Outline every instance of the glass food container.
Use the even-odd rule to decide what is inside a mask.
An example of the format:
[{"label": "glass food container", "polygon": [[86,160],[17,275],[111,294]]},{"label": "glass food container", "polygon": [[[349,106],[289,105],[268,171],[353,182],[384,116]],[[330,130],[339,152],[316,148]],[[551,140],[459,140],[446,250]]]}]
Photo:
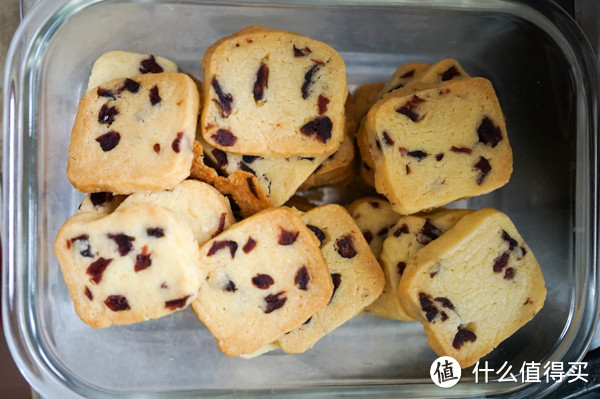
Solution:
[{"label": "glass food container", "polygon": [[[568,370],[568,363],[582,359],[598,318],[598,72],[590,47],[574,22],[560,8],[547,1],[462,0],[388,1],[258,1],[144,0],[49,0],[38,2],[19,27],[9,52],[4,80],[3,223],[3,321],[9,345],[19,367],[35,390],[50,398],[74,398],[239,396],[257,397],[269,394],[293,397],[324,396],[382,397],[503,396],[528,398],[540,396],[556,388],[557,382],[527,383],[518,375],[523,362],[562,362]],[[451,205],[478,209],[489,206],[507,212],[540,262],[548,289],[545,306],[535,318],[483,359],[496,371],[507,361],[518,381],[498,382],[498,375],[491,375],[488,383],[476,382],[471,369],[465,369],[461,381],[448,391],[433,385],[428,370],[437,356],[428,347],[419,323],[401,323],[361,314],[318,342],[314,348],[301,355],[287,355],[278,350],[250,360],[227,357],[219,351],[213,338],[189,308],[158,320],[94,331],[76,317],[53,250],[57,229],[75,212],[83,196],[71,186],[66,176],[67,152],[72,124],[94,60],[104,52],[117,49],[164,56],[175,61],[184,70],[202,78],[200,61],[206,48],[218,39],[253,24],[294,31],[324,41],[338,50],[346,61],[350,92],[363,83],[386,80],[400,63],[412,61],[434,62],[447,57],[458,59],[470,74],[492,80],[504,110],[514,155],[514,171],[510,183],[495,192]],[[339,202],[351,197],[351,187],[336,197]]]}]

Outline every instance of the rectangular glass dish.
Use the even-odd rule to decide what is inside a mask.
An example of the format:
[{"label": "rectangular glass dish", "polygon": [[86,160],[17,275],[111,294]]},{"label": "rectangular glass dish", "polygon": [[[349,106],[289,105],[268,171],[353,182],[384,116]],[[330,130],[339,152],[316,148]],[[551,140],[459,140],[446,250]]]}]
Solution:
[{"label": "rectangular glass dish", "polygon": [[[410,397],[484,396],[539,397],[555,388],[557,383],[489,382],[476,384],[471,369],[464,370],[460,383],[448,391],[433,385],[428,371],[435,358],[419,323],[401,323],[362,314],[319,341],[314,348],[301,355],[287,355],[278,350],[250,360],[227,357],[219,351],[213,338],[189,308],[158,320],[133,325],[96,330],[82,323],[76,315],[52,248],[58,229],[76,210],[83,196],[72,187],[66,176],[67,153],[72,124],[94,60],[104,52],[121,49],[171,58],[185,71],[202,78],[200,61],[207,47],[222,37],[254,24],[293,31],[324,41],[339,51],[345,60],[350,92],[363,83],[385,81],[399,64],[411,61],[434,62],[447,57],[458,59],[469,74],[491,79],[503,108],[514,156],[514,170],[510,183],[493,193],[464,201],[456,205],[477,209],[493,206],[509,215],[540,262],[548,291],[545,306],[537,316],[485,358],[496,371],[506,360],[516,374],[524,362],[575,362],[584,355],[598,319],[598,71],[589,45],[573,21],[560,8],[546,1],[333,1],[224,2],[192,0],[141,1],[47,0],[37,4],[22,23],[11,45],[4,80],[3,219],[3,323],[11,351],[24,376],[43,397],[57,398],[245,396]],[[344,201],[353,196],[350,188],[337,197]]]}]

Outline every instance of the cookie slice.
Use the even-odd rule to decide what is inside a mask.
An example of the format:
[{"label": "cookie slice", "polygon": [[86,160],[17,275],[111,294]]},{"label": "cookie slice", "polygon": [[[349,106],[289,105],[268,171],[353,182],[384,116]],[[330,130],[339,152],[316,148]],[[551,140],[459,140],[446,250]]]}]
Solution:
[{"label": "cookie slice", "polygon": [[140,204],[105,215],[98,212],[79,212],[65,222],[58,233],[54,248],[59,263],[76,312],[82,321],[95,328],[129,324],[159,318],[184,308],[194,299],[204,276],[198,264],[199,256],[198,244],[193,238],[190,228],[170,211],[152,204]]},{"label": "cookie slice", "polygon": [[168,191],[135,193],[127,197],[117,209],[122,209],[144,203],[149,203],[161,206],[174,212],[179,218],[187,223],[191,230],[196,241],[201,244],[216,236],[229,227],[235,222],[228,199],[213,187],[203,182],[191,180],[185,180],[173,189]]},{"label": "cookie slice", "polygon": [[199,104],[199,93],[193,80],[184,74],[166,73],[146,74],[134,78],[118,79],[108,82],[89,92],[82,98],[71,135],[67,172],[69,180],[79,191],[86,192],[108,191],[117,194],[127,194],[137,191],[159,191],[172,188],[189,176],[193,156],[192,144],[195,133]]},{"label": "cookie slice", "polygon": [[124,51],[112,51],[103,54],[94,62],[88,82],[88,91],[94,89],[106,82],[119,78],[132,78],[139,75],[147,73],[174,72],[179,72],[178,66],[172,61],[163,57]]},{"label": "cookie slice", "polygon": [[396,211],[402,214],[409,214],[441,206],[453,201],[491,192],[507,183],[512,172],[512,153],[508,138],[503,114],[491,83],[483,78],[452,79],[435,88],[418,91],[407,96],[391,97],[381,100],[369,111],[365,125],[368,137],[371,137],[370,152],[375,164],[375,188],[388,198]]},{"label": "cookie slice", "polygon": [[367,308],[369,312],[377,316],[396,320],[411,321],[415,319],[407,314],[402,305],[400,295],[398,291],[398,285],[408,262],[416,252],[438,238],[453,226],[464,216],[472,212],[471,210],[440,210],[429,214],[402,216],[390,230],[383,243],[380,260],[385,276],[386,284],[382,294],[376,301]]},{"label": "cookie slice", "polygon": [[546,294],[542,272],[535,257],[506,214],[489,208],[474,212],[461,218],[454,227],[422,249],[409,261],[399,284],[402,304],[407,313],[422,323],[428,338],[428,343],[439,356],[450,356],[457,360],[463,368],[469,367],[528,322],[542,308]]},{"label": "cookie slice", "polygon": [[321,242],[321,250],[327,262],[334,288],[333,293],[328,305],[318,311],[298,327],[281,336],[277,341],[282,350],[288,353],[301,353],[313,347],[318,340],[358,314],[379,296],[384,286],[384,278],[380,267],[366,242],[352,218],[344,208],[338,205],[333,204],[319,207],[305,213],[301,217],[308,227]]},{"label": "cookie slice", "polygon": [[218,236],[201,246],[201,264],[207,275],[192,306],[196,314],[216,338],[219,348],[230,357],[250,354],[306,321],[309,317],[328,303],[333,291],[333,285],[326,262],[319,248],[319,240],[289,208],[272,208],[237,223]]},{"label": "cookie slice", "polygon": [[202,62],[204,72],[203,95],[204,101],[201,122],[202,135],[205,141],[214,147],[225,151],[247,155],[258,155],[267,157],[296,155],[301,156],[318,156],[335,152],[344,138],[344,104],[347,93],[344,61],[334,49],[319,41],[294,33],[252,26],[220,40],[208,48]]}]

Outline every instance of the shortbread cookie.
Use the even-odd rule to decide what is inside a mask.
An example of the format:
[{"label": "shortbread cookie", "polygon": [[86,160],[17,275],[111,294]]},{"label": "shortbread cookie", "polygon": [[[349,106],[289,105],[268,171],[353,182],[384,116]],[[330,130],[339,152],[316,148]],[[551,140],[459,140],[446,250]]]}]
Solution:
[{"label": "shortbread cookie", "polygon": [[200,250],[188,226],[167,209],[151,204],[140,204],[105,215],[98,212],[79,212],[65,222],[59,231],[54,249],[77,314],[86,323],[95,328],[127,324],[158,318],[186,307],[195,297],[201,281],[204,277],[198,263]]},{"label": "shortbread cookie", "polygon": [[193,154],[192,144],[195,133],[199,103],[199,93],[192,79],[185,74],[171,73],[141,75],[131,79],[117,79],[106,83],[87,93],[80,102],[71,137],[67,173],[71,182],[79,191],[86,192],[108,191],[117,194],[126,194],[138,191],[158,191],[172,188],[189,176]]},{"label": "shortbread cookie", "polygon": [[327,262],[334,288],[332,296],[327,306],[316,312],[300,326],[280,337],[278,343],[285,353],[301,353],[313,347],[318,340],[358,314],[379,296],[384,286],[384,278],[380,267],[356,224],[346,210],[341,206],[333,204],[319,207],[305,213],[301,217],[308,227],[321,242],[321,250]]},{"label": "shortbread cookie", "polygon": [[317,311],[327,304],[333,292],[333,285],[326,262],[319,248],[319,240],[289,208],[272,208],[237,223],[215,238],[200,247],[202,267],[208,274],[201,286],[197,297],[192,306],[197,315],[216,338],[219,348],[229,356],[250,354],[306,321]]},{"label": "shortbread cookie", "polygon": [[401,216],[393,210],[391,204],[385,199],[374,197],[367,197],[356,200],[346,207],[369,245],[371,250],[376,258],[380,256],[382,249],[383,242],[387,235],[390,228],[394,226]]},{"label": "shortbread cookie", "polygon": [[178,72],[179,68],[174,62],[163,57],[124,51],[112,51],[103,54],[96,60],[92,68],[88,83],[88,91],[93,89],[109,81],[119,78],[132,78],[139,75],[147,73],[174,72]]},{"label": "shortbread cookie", "polygon": [[462,209],[460,210],[441,210],[428,214],[404,216],[391,228],[383,243],[380,260],[385,276],[386,284],[382,294],[367,310],[376,316],[405,321],[416,320],[407,314],[402,305],[398,291],[398,285],[409,259],[420,249],[439,237],[455,225],[458,220],[473,211]]},{"label": "shortbread cookie", "polygon": [[402,304],[409,315],[421,321],[428,338],[428,343],[439,356],[450,356],[457,360],[463,368],[469,367],[530,320],[542,308],[546,294],[542,272],[530,248],[526,245],[508,216],[494,209],[484,209],[465,216],[458,221],[454,227],[422,249],[409,261],[399,284]]},{"label": "shortbread cookie", "polygon": [[127,197],[119,207],[121,209],[143,203],[150,203],[164,207],[174,212],[179,218],[187,223],[191,230],[196,241],[201,244],[218,235],[235,222],[228,199],[213,187],[206,183],[193,180],[185,180],[173,189],[160,192],[147,192],[135,193]]},{"label": "shortbread cookie", "polygon": [[385,85],[383,82],[375,82],[358,87],[353,94],[353,101],[351,105],[351,114],[356,124],[356,129],[352,135],[356,135],[360,122],[364,116],[365,117],[372,105],[376,103],[379,98],[379,94],[383,89]]},{"label": "shortbread cookie", "polygon": [[435,88],[419,91],[404,97],[391,97],[382,100],[372,107],[367,116],[365,126],[367,136],[371,137],[370,152],[375,164],[375,188],[388,198],[397,212],[407,214],[442,206],[452,201],[487,193],[507,184],[512,172],[512,153],[506,130],[504,117],[491,83],[484,78],[469,78],[448,81]]},{"label": "shortbread cookie", "polygon": [[293,33],[252,26],[220,40],[208,48],[202,62],[204,72],[203,93],[204,102],[201,121],[202,135],[205,141],[216,148],[233,153],[270,157],[295,155],[300,156],[316,156],[335,152],[344,138],[344,104],[347,95],[345,65],[340,55],[331,47],[321,42]]},{"label": "shortbread cookie", "polygon": [[78,209],[79,212],[96,212],[102,214],[108,214],[113,212],[123,201],[128,196],[122,195],[114,195],[108,192],[99,192],[95,193],[87,194],[83,199]]}]

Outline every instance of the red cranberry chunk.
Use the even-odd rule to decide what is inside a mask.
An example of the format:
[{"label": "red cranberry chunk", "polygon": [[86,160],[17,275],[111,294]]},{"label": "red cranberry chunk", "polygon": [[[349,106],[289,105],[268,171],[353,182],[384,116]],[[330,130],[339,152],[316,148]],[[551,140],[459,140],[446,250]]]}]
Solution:
[{"label": "red cranberry chunk", "polygon": [[396,266],[398,275],[401,277],[406,267],[407,266],[405,262],[398,262]]},{"label": "red cranberry chunk", "polygon": [[288,297],[283,296],[286,292],[282,291],[275,294],[270,294],[264,298],[265,304],[264,313],[268,314],[274,311],[283,307]]},{"label": "red cranberry chunk", "polygon": [[146,269],[151,266],[152,261],[151,259],[151,255],[149,254],[142,254],[144,253],[136,255],[136,260],[134,268],[134,271],[137,272]]},{"label": "red cranberry chunk", "polygon": [[93,295],[89,288],[86,286],[85,285],[85,289],[84,293],[85,295],[90,301],[93,300]]},{"label": "red cranberry chunk", "polygon": [[452,346],[456,349],[460,349],[464,343],[469,342],[474,342],[476,339],[476,335],[472,332],[467,329],[459,329],[455,336],[453,340]]},{"label": "red cranberry chunk", "polygon": [[354,246],[353,239],[352,235],[348,234],[337,239],[335,245],[336,249],[340,256],[344,258],[350,259],[356,256],[357,252]]},{"label": "red cranberry chunk", "polygon": [[107,202],[113,199],[113,194],[108,192],[96,192],[98,193],[94,193],[90,194],[90,199],[94,207],[100,207],[104,205]]},{"label": "red cranberry chunk", "polygon": [[232,106],[233,98],[231,94],[223,91],[216,77],[213,77],[211,83],[212,86],[218,98],[213,100],[217,103],[221,110],[221,116],[226,119],[230,114],[232,110]]},{"label": "red cranberry chunk", "polygon": [[183,138],[184,134],[183,132],[179,132],[176,137],[173,141],[172,144],[172,148],[174,152],[179,153],[180,151],[180,145]]},{"label": "red cranberry chunk", "polygon": [[332,299],[341,283],[342,277],[340,273],[332,273],[331,276],[333,284],[333,288],[332,295],[330,299],[330,303]]},{"label": "red cranberry chunk", "polygon": [[527,252],[526,248],[523,246],[520,247],[522,254],[522,256],[525,256]]},{"label": "red cranberry chunk", "polygon": [[408,234],[409,232],[409,228],[407,224],[405,222],[404,224],[396,229],[393,234],[394,237],[398,237],[402,235],[403,234]]},{"label": "red cranberry chunk", "polygon": [[139,71],[141,74],[152,73],[160,73],[164,71],[162,67],[157,63],[154,56],[150,55],[147,59],[142,60],[140,63]]},{"label": "red cranberry chunk", "polygon": [[214,237],[218,235],[222,232],[223,232],[225,224],[227,214],[225,213],[220,214],[219,223],[217,230],[213,233],[212,237]]},{"label": "red cranberry chunk", "polygon": [[449,150],[455,153],[471,154],[472,152],[473,151],[469,148],[465,147],[458,147],[452,146]]},{"label": "red cranberry chunk", "polygon": [[220,250],[225,248],[229,248],[231,257],[233,259],[235,255],[238,245],[235,241],[225,240],[221,241],[214,241],[212,245],[207,254],[207,256],[211,256],[213,255]]},{"label": "red cranberry chunk", "polygon": [[106,124],[109,126],[114,122],[115,116],[119,114],[119,113],[118,109],[114,106],[110,108],[107,104],[103,104],[99,112],[98,117],[98,122],[102,124]]},{"label": "red cranberry chunk", "polygon": [[254,100],[259,101],[263,100],[264,94],[264,89],[268,88],[268,84],[269,68],[262,61],[257,72],[256,80],[254,84],[253,92]]},{"label": "red cranberry chunk", "polygon": [[254,183],[254,181],[252,177],[248,177],[247,179],[246,177],[247,186],[248,184],[249,189],[253,195],[257,198],[259,198],[259,195],[256,187]]},{"label": "red cranberry chunk", "polygon": [[87,274],[91,276],[91,281],[97,284],[102,280],[102,276],[107,266],[111,263],[113,259],[107,259],[100,257],[95,261],[90,264],[86,271]]},{"label": "red cranberry chunk", "polygon": [[230,280],[228,280],[228,281],[223,288],[223,290],[229,292],[233,292],[237,291],[237,288],[234,282]]},{"label": "red cranberry chunk", "polygon": [[80,253],[81,256],[86,257],[90,257],[90,258],[94,256],[92,252],[91,247],[89,241],[89,237],[86,233],[77,237],[71,239],[70,242],[71,244],[76,245],[81,246]]},{"label": "red cranberry chunk", "polygon": [[509,258],[509,253],[510,252],[506,251],[504,252],[494,259],[493,271],[496,273],[500,273],[503,269],[503,268],[507,266]]},{"label": "red cranberry chunk", "polygon": [[502,140],[502,134],[500,128],[493,123],[487,116],[482,121],[477,129],[478,137],[480,142],[493,148]]},{"label": "red cranberry chunk", "polygon": [[237,139],[237,138],[230,130],[226,129],[218,129],[217,133],[211,136],[212,140],[213,139],[219,144],[223,146],[232,146],[236,143]]},{"label": "red cranberry chunk", "polygon": [[303,99],[307,99],[309,95],[309,92],[310,86],[313,82],[313,79],[314,75],[320,67],[318,66],[320,65],[313,65],[305,74],[304,78],[304,82],[301,88],[301,92],[302,96]]},{"label": "red cranberry chunk", "polygon": [[312,52],[309,47],[304,47],[304,49],[300,49],[293,45],[293,49],[294,57],[302,57],[306,56]]},{"label": "red cranberry chunk", "polygon": [[391,146],[395,145],[394,144],[394,140],[392,139],[391,138],[387,132],[383,131],[382,134],[383,141],[386,145]]},{"label": "red cranberry chunk", "polygon": [[168,301],[165,301],[165,308],[170,309],[168,310],[173,310],[177,309],[182,308],[185,306],[187,301],[190,296],[190,295],[180,298]]},{"label": "red cranberry chunk", "polygon": [[313,225],[308,224],[307,227],[308,229],[312,231],[319,240],[321,245],[322,245],[326,237],[325,233],[319,228]]},{"label": "red cranberry chunk", "polygon": [[446,321],[449,318],[447,314],[445,313],[447,312],[441,311],[440,315],[441,319],[442,322]]},{"label": "red cranberry chunk", "polygon": [[299,129],[301,133],[307,136],[314,136],[319,142],[326,143],[331,137],[331,131],[333,126],[330,118],[326,116],[325,117],[321,116],[316,118],[313,120],[308,122]]},{"label": "red cranberry chunk", "polygon": [[460,76],[460,73],[455,66],[451,66],[451,67],[447,69],[447,70],[440,74],[442,82],[443,81],[447,81],[452,79],[455,77]]},{"label": "red cranberry chunk", "polygon": [[97,94],[99,97],[103,97],[112,98],[114,101],[116,98],[112,90],[106,89],[99,87],[97,89]]},{"label": "red cranberry chunk", "polygon": [[407,155],[416,158],[419,162],[423,159],[426,158],[428,154],[423,151],[419,150],[415,150],[417,151],[413,151],[407,152]]},{"label": "red cranberry chunk", "polygon": [[502,230],[502,239],[506,241],[508,243],[510,252],[511,251],[514,250],[518,245],[517,241],[512,238],[506,231]]},{"label": "red cranberry chunk", "polygon": [[413,97],[406,102],[403,106],[397,108],[396,111],[397,112],[408,117],[411,121],[416,122],[419,120],[420,116],[416,111],[418,110],[420,104],[426,101],[413,94]]},{"label": "red cranberry chunk", "polygon": [[319,95],[317,103],[318,109],[318,114],[321,115],[328,111],[328,104],[330,103],[330,99],[325,96],[321,95]]},{"label": "red cranberry chunk", "polygon": [[433,302],[431,296],[425,293],[421,292],[419,295],[419,299],[421,307],[428,321],[431,322],[434,320],[438,313],[438,311]]},{"label": "red cranberry chunk", "polygon": [[108,233],[107,237],[115,242],[118,248],[118,251],[121,256],[125,256],[134,248],[132,243],[136,238],[120,233],[121,234],[114,234]]},{"label": "red cranberry chunk", "polygon": [[125,296],[119,295],[111,295],[106,298],[104,302],[107,307],[114,312],[121,311],[129,310],[131,308],[130,307],[127,300]]},{"label": "red cranberry chunk", "polygon": [[291,245],[296,241],[299,234],[299,232],[297,231],[289,231],[282,228],[281,229],[280,234],[278,240],[278,244],[281,245],[286,246]]},{"label": "red cranberry chunk", "polygon": [[250,252],[256,247],[257,243],[252,237],[249,237],[248,240],[242,249],[244,253],[248,254]]},{"label": "red cranberry chunk", "polygon": [[148,236],[159,238],[164,236],[164,230],[161,228],[157,227],[155,228],[147,228],[147,230],[146,231]]},{"label": "red cranberry chunk", "polygon": [[100,136],[95,139],[100,145],[102,150],[105,152],[109,151],[115,148],[119,144],[120,138],[120,133],[112,130]]},{"label": "red cranberry chunk", "polygon": [[438,302],[445,308],[447,308],[453,310],[455,309],[454,306],[450,300],[444,297],[438,297],[433,300],[437,302]]},{"label": "red cranberry chunk", "polygon": [[477,175],[476,181],[478,185],[481,185],[491,170],[491,166],[486,158],[480,156],[478,160],[473,166],[475,169],[479,170],[478,177]]},{"label": "red cranberry chunk", "polygon": [[138,92],[141,84],[131,79],[127,78],[124,83],[122,87],[118,90],[121,91],[126,90],[132,93],[136,93]]},{"label": "red cranberry chunk", "polygon": [[435,157],[436,161],[441,161],[443,159],[444,155],[444,153],[438,153],[440,154],[436,154]]},{"label": "red cranberry chunk", "polygon": [[411,172],[411,169],[409,165],[406,165],[405,167],[406,173],[408,176]]},{"label": "red cranberry chunk", "polygon": [[295,284],[299,289],[303,290],[307,290],[308,283],[309,283],[311,278],[307,268],[305,267],[307,266],[302,266],[297,272],[295,276]]},{"label": "red cranberry chunk", "polygon": [[150,101],[153,106],[161,102],[162,100],[159,94],[159,90],[156,84],[149,90],[149,97]]},{"label": "red cranberry chunk", "polygon": [[160,144],[156,143],[155,143],[153,147],[154,152],[158,154],[159,153],[161,148]]},{"label": "red cranberry chunk", "polygon": [[265,274],[257,274],[256,276],[252,278],[252,282],[257,288],[262,289],[268,289],[274,282],[273,278],[269,275]]},{"label": "red cranberry chunk", "polygon": [[374,238],[372,232],[368,230],[362,232],[363,236],[367,242],[368,243],[370,243],[373,239]]},{"label": "red cranberry chunk", "polygon": [[429,244],[432,241],[436,239],[441,236],[442,232],[438,227],[431,223],[429,219],[427,219],[422,229],[417,237],[417,240],[420,244],[425,245]]},{"label": "red cranberry chunk", "polygon": [[503,278],[503,279],[507,280],[511,280],[514,278],[515,274],[515,269],[511,267],[508,267],[505,271]]}]

